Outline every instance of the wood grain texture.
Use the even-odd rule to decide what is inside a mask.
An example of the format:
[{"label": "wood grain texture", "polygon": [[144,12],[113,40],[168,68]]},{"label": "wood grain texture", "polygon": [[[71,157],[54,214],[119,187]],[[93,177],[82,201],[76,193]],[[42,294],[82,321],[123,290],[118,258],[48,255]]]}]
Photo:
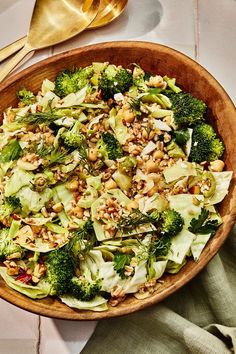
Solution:
[{"label": "wood grain texture", "polygon": [[64,305],[58,300],[51,297],[40,300],[32,300],[7,287],[2,279],[0,279],[0,297],[26,310],[45,316],[64,319],[77,320],[94,320],[125,315],[145,308],[161,301],[181,287],[197,275],[201,270],[215,255],[226,239],[236,219],[236,186],[235,182],[236,172],[236,145],[234,141],[236,134],[236,113],[234,105],[222,87],[205,69],[191,59],[177,51],[161,45],[145,42],[107,42],[66,52],[40,62],[9,78],[0,85],[0,113],[8,106],[14,106],[16,102],[16,91],[25,86],[35,92],[39,90],[42,80],[46,78],[53,80],[58,72],[66,68],[89,65],[94,61],[107,61],[127,67],[131,63],[137,63],[149,72],[176,77],[178,85],[195,96],[205,101],[209,108],[208,112],[209,120],[213,123],[224,142],[226,149],[224,157],[226,169],[234,172],[228,195],[219,206],[219,211],[223,217],[224,223],[218,230],[215,236],[209,241],[197,263],[190,259],[177,275],[167,275],[163,277],[164,282],[151,297],[140,301],[129,295],[125,301],[114,308],[110,307],[108,311],[100,313],[88,311],[76,311]]}]

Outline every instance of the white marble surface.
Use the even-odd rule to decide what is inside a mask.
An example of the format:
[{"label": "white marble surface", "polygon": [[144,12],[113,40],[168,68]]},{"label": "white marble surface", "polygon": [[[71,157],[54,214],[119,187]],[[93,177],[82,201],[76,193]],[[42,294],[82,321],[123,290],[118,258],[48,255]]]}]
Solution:
[{"label": "white marble surface", "polygon": [[[236,101],[236,72],[235,68],[236,54],[236,44],[235,40],[236,30],[236,0],[129,0],[127,8],[120,18],[108,26],[95,31],[87,31],[71,40],[55,47],[46,49],[36,53],[24,66],[25,67],[55,53],[85,45],[104,41],[129,39],[151,41],[167,45],[176,49],[199,61],[204,66],[219,80],[235,103]],[[76,354],[80,352],[96,326],[96,322],[75,322],[54,320],[37,316],[16,308],[0,299],[0,311],[1,315],[0,328],[0,354]],[[0,0],[0,48],[24,35],[27,30],[35,0]]]}]

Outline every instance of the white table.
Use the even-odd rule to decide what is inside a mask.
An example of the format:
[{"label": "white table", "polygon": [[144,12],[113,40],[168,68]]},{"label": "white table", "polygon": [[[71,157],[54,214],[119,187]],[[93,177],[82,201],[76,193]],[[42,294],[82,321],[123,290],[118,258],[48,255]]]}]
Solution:
[{"label": "white table", "polygon": [[[25,67],[35,62],[57,53],[88,44],[112,40],[123,40],[127,39],[157,42],[174,48],[197,60],[214,75],[224,87],[235,103],[236,101],[236,45],[235,41],[236,29],[236,0],[129,0],[128,7],[119,19],[107,27],[94,31],[88,31],[67,42],[57,46],[37,52],[24,66]],[[31,314],[1,300],[0,301],[0,354],[78,354],[94,330],[97,322],[75,322],[54,320]],[[35,0],[0,0],[0,48],[24,35],[27,30]]]}]

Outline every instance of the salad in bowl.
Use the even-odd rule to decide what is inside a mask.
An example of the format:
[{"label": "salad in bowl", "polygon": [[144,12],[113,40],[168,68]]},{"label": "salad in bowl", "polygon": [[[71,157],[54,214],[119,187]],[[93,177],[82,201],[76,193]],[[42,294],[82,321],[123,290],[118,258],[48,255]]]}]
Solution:
[{"label": "salad in bowl", "polygon": [[214,128],[206,120],[207,107],[204,102],[184,91],[177,85],[175,79],[146,72],[136,63],[126,68],[105,62],[94,62],[90,66],[65,70],[59,73],[53,82],[45,78],[39,91],[34,93],[24,87],[17,92],[18,106],[5,109],[0,130],[0,224],[0,255],[2,262],[0,274],[9,287],[33,299],[41,299],[48,296],[58,297],[67,306],[81,310],[106,311],[109,306],[118,306],[130,293],[140,300],[152,295],[160,284],[164,273],[176,274],[191,257],[197,262],[207,242],[223,222],[215,206],[226,197],[232,176],[232,171],[224,171],[223,153],[224,145]]}]

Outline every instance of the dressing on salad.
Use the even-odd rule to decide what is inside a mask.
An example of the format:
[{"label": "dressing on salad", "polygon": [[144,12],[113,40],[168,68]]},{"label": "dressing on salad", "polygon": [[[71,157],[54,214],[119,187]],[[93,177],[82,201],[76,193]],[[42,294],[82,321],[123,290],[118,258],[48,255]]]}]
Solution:
[{"label": "dressing on salad", "polygon": [[0,128],[0,256],[2,260],[0,274],[9,287],[33,299],[40,299],[50,295],[59,297],[68,306],[82,310],[104,311],[122,302],[129,293],[140,300],[153,294],[160,284],[159,279],[166,273],[177,273],[191,256],[197,262],[207,242],[215,233],[222,220],[214,206],[226,197],[232,175],[231,171],[223,171],[224,163],[221,158],[225,147],[211,125],[206,122],[206,104],[178,87],[175,79],[146,72],[134,63],[127,69],[107,63],[93,63],[90,67],[62,71],[53,82],[45,78],[39,92],[35,94],[26,88],[17,91],[18,106],[6,108]]}]

